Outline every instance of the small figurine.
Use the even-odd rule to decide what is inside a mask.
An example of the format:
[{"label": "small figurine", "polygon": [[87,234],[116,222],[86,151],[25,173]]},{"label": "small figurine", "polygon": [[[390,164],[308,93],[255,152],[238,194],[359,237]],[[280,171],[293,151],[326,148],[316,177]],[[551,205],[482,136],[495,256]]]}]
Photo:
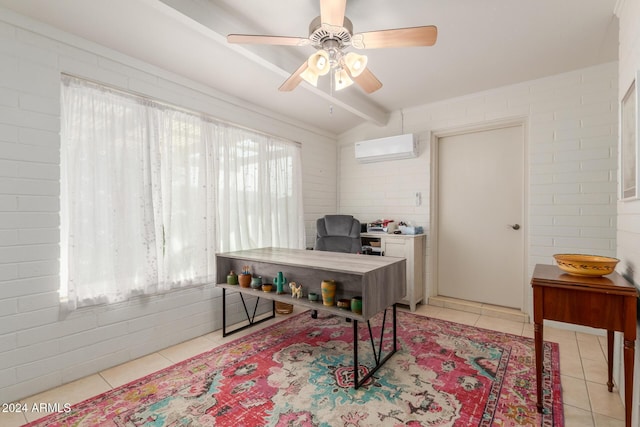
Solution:
[{"label": "small figurine", "polygon": [[302,296],[302,285],[297,285],[297,283],[295,282],[290,282],[289,285],[290,288],[292,293],[292,298],[301,298]]},{"label": "small figurine", "polygon": [[273,282],[276,286],[276,293],[279,294],[283,294],[284,292],[283,287],[286,282],[287,284],[287,280],[284,276],[282,272],[278,272],[276,278],[274,278]]}]

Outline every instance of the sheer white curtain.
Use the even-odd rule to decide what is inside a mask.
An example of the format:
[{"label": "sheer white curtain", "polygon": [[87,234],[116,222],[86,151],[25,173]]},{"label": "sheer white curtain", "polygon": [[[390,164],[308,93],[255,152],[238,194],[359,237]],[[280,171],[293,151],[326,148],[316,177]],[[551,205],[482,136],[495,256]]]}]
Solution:
[{"label": "sheer white curtain", "polygon": [[215,201],[213,189],[215,185],[214,176],[210,173],[211,159],[211,152],[203,135],[203,119],[193,114],[163,108],[158,115],[159,130],[158,138],[160,149],[161,167],[161,198],[156,202],[162,214],[162,228],[163,244],[159,278],[162,290],[193,284],[207,283],[214,278],[215,230]]},{"label": "sheer white curtain", "polygon": [[217,204],[217,223],[218,249],[222,252],[261,247],[275,247],[304,248],[304,224],[301,179],[300,147],[296,144],[282,141],[265,135],[231,126],[219,124],[212,138],[217,141],[214,147],[218,185]]},{"label": "sheer white curtain", "polygon": [[62,86],[61,209],[61,297],[70,309],[86,305],[122,301],[138,294],[152,294],[187,285],[210,283],[215,276],[215,252],[266,246],[303,248],[304,234],[299,145],[190,113],[65,75]]},{"label": "sheer white curtain", "polygon": [[148,125],[154,121],[148,109],[139,102],[74,79],[65,78],[62,91],[61,168],[61,295],[66,295],[71,307],[123,300],[133,294],[155,292],[158,284],[158,251],[163,246],[157,229],[162,226],[159,211],[152,201],[158,198],[159,153],[155,145],[151,143],[155,130]]}]

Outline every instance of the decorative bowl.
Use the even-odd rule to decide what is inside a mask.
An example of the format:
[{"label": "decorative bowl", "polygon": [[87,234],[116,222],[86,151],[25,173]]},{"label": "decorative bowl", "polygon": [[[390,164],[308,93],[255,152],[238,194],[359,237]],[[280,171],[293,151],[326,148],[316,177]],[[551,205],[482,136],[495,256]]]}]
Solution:
[{"label": "decorative bowl", "polygon": [[261,287],[264,292],[271,292],[273,287],[273,285],[271,284],[263,284]]},{"label": "decorative bowl", "polygon": [[250,284],[251,288],[256,289],[260,289],[262,286],[263,285],[262,278],[261,276],[257,276],[252,278]]},{"label": "decorative bowl", "polygon": [[337,302],[337,307],[348,310],[350,310],[351,302],[351,300],[349,299],[338,299]]},{"label": "decorative bowl", "polygon": [[554,257],[560,269],[571,275],[584,276],[590,276],[594,277],[606,275],[613,273],[619,260],[615,258],[594,255],[574,254],[555,254]]},{"label": "decorative bowl", "polygon": [[309,301],[318,301],[319,299],[319,295],[316,293],[309,293],[308,296]]}]

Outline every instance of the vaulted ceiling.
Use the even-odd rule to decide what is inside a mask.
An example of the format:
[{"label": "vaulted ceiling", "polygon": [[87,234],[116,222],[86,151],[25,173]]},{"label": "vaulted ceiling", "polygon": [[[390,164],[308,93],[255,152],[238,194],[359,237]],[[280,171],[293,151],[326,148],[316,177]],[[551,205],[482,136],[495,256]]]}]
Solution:
[{"label": "vaulted ceiling", "polygon": [[232,33],[279,35],[307,37],[309,24],[321,12],[318,0],[1,0],[0,6],[186,77],[225,93],[244,105],[255,106],[337,135],[367,120],[384,126],[391,112],[441,100],[617,60],[618,50],[618,24],[614,14],[616,0],[347,0],[346,15],[353,23],[355,33],[385,29],[430,25],[438,26],[438,40],[434,46],[362,50],[368,57],[368,67],[384,85],[381,89],[368,95],[355,85],[335,93],[328,84],[330,78],[321,78],[318,89],[304,82],[291,92],[279,92],[278,88],[315,50],[311,47],[228,44],[225,35]]}]

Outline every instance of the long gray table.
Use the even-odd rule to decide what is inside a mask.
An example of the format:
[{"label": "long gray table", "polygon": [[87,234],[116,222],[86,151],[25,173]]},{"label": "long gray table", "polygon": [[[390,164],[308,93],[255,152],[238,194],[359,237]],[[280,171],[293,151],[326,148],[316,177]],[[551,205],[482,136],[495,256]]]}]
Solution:
[{"label": "long gray table", "polygon": [[[327,312],[350,319],[353,325],[354,353],[354,387],[357,388],[366,382],[397,350],[396,327],[396,302],[403,298],[406,282],[406,262],[404,258],[383,257],[341,253],[278,248],[262,248],[216,254],[217,287],[223,288],[223,336],[228,335],[252,326],[275,316],[275,301],[298,305],[317,311]],[[278,272],[283,272],[288,281],[294,281],[303,286],[304,298],[292,298],[287,285],[284,294],[276,294],[275,290],[268,293],[258,290],[226,284],[226,276],[230,270],[241,271],[248,265],[253,276],[262,276],[265,283],[271,283]],[[343,298],[350,299],[354,296],[362,296],[362,315],[333,306],[325,306],[320,302],[309,301],[306,297],[310,291],[321,295],[321,281],[330,279],[337,281],[336,300]],[[369,327],[369,333],[376,366],[365,375],[362,380],[358,380],[358,321],[366,321]],[[226,323],[226,291],[239,292],[249,324],[228,332]],[[392,308],[393,350],[383,358],[381,353],[385,327],[387,308]],[[373,316],[384,311],[384,315],[378,350],[376,350],[369,321]],[[272,316],[255,321],[255,314],[260,298],[272,300]],[[253,314],[250,316],[244,298],[245,294],[257,297]]]}]

